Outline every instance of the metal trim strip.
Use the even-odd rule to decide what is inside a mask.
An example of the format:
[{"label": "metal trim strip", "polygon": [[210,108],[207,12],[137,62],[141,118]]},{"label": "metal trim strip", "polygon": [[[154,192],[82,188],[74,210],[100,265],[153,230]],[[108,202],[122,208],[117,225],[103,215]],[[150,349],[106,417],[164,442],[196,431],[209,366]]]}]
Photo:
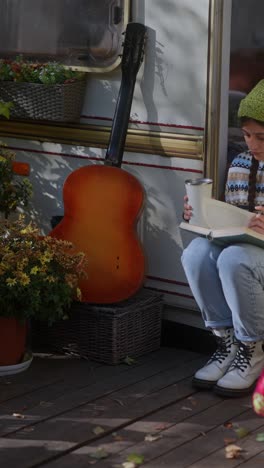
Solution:
[{"label": "metal trim strip", "polygon": [[[19,121],[0,121],[0,136],[4,137],[17,138],[28,140],[47,141],[54,141],[58,143],[81,145],[88,147],[92,147],[107,148],[108,142],[110,137],[111,127],[88,125],[72,125],[37,123],[39,124],[32,123],[28,121],[23,122]],[[204,140],[203,136],[181,134],[134,129],[129,128],[126,140],[125,151],[146,154],[153,154],[168,157],[176,157],[197,159],[202,160],[204,156]]]}]

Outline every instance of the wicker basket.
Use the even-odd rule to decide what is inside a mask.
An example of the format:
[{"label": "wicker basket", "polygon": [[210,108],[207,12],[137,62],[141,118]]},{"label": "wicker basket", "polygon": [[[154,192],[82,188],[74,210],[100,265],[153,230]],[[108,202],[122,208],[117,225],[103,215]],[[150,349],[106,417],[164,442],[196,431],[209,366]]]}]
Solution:
[{"label": "wicker basket", "polygon": [[86,79],[64,84],[47,85],[36,83],[12,82],[4,81],[0,81],[0,100],[6,102],[10,101],[14,103],[14,107],[11,112],[11,118],[22,119],[27,119],[48,120],[62,122],[73,122],[80,119],[86,86]]},{"label": "wicker basket", "polygon": [[34,323],[32,336],[33,342],[33,350],[51,352],[69,353],[107,364],[117,364],[123,361],[127,356],[134,358],[155,350],[160,347],[161,319],[163,304],[161,295],[148,290],[143,289],[131,299],[110,306],[93,305],[86,303],[75,303],[72,308],[69,320],[59,322],[49,328],[46,324]]}]

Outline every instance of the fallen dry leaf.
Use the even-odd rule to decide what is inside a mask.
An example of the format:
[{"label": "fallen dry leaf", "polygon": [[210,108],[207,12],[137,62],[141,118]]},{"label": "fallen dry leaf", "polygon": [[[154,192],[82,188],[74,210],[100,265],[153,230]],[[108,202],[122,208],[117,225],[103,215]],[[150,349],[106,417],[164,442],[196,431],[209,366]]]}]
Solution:
[{"label": "fallen dry leaf", "polygon": [[13,416],[19,419],[23,419],[26,417],[20,413],[13,413]]},{"label": "fallen dry leaf", "polygon": [[156,432],[157,431],[167,430],[166,429],[170,426],[167,424],[161,424],[155,427]]},{"label": "fallen dry leaf", "polygon": [[233,427],[233,426],[232,422],[227,421],[229,422],[224,423],[224,427],[228,429],[234,428]]},{"label": "fallen dry leaf", "polygon": [[122,400],[118,399],[112,399],[112,401],[116,402],[121,406],[125,406],[125,405]]},{"label": "fallen dry leaf", "polygon": [[92,431],[95,435],[99,435],[104,433],[105,431],[102,427],[98,426],[96,426]]},{"label": "fallen dry leaf", "polygon": [[225,448],[226,456],[227,459],[236,459],[240,457],[242,450],[242,448],[234,444],[230,444],[232,445],[229,445]]},{"label": "fallen dry leaf", "polygon": [[197,402],[195,398],[191,396],[187,398],[191,403],[194,407],[195,406],[197,405]]},{"label": "fallen dry leaf", "polygon": [[113,435],[114,440],[118,442],[119,441],[123,441],[124,439],[125,438],[120,435],[114,435],[116,436]]},{"label": "fallen dry leaf", "polygon": [[136,468],[136,464],[133,462],[124,462],[123,464],[122,462],[122,467],[125,468]]},{"label": "fallen dry leaf", "polygon": [[45,401],[42,401],[38,404],[42,407],[49,407],[53,405],[53,403]]},{"label": "fallen dry leaf", "polygon": [[123,360],[123,364],[124,363],[130,366],[131,365],[135,364],[137,361],[135,359],[131,358],[128,356]]},{"label": "fallen dry leaf", "polygon": [[162,436],[160,435],[155,435],[149,434],[147,435],[146,435],[144,440],[148,442],[154,442],[162,438]]},{"label": "fallen dry leaf", "polygon": [[95,452],[94,453],[90,453],[89,456],[93,458],[98,460],[107,458],[110,455],[102,448],[99,449]]},{"label": "fallen dry leaf", "polygon": [[33,432],[35,430],[34,427],[25,427],[22,432]]}]

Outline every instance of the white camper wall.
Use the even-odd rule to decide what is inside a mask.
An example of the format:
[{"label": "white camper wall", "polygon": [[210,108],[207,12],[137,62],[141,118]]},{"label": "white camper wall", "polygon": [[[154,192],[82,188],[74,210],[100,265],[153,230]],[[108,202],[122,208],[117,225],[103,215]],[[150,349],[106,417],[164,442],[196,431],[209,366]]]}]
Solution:
[{"label": "white camper wall", "polygon": [[[204,135],[206,111],[209,0],[147,0],[132,0],[132,19],[147,24],[148,34],[144,64],[139,73],[131,112],[132,124],[135,128],[178,133]],[[178,227],[181,218],[185,178],[203,176],[204,167],[202,161],[178,158],[163,158],[156,155],[131,154],[125,154],[125,161],[131,161],[129,166],[122,166],[133,172],[143,183],[147,196],[141,231],[142,237],[148,260],[148,286],[164,291],[168,303],[185,307],[196,308],[181,267],[180,258],[183,246],[189,239],[183,239]],[[84,109],[84,122],[103,124],[113,117],[120,80],[120,70],[108,76],[96,76],[89,80],[87,99]]]},{"label": "white camper wall", "polygon": [[[148,36],[146,48],[146,56],[144,65],[139,73],[142,78],[144,72],[144,79],[140,80],[140,86],[136,89],[132,109],[132,117],[136,122],[145,123],[154,129],[158,129],[157,124],[168,125],[169,131],[186,132],[191,126],[191,133],[199,132],[205,126],[206,94],[208,25],[209,0],[161,0],[132,0],[132,12],[134,21],[142,22],[148,26]],[[94,116],[97,122],[105,123],[103,117],[112,119],[120,80],[120,70],[115,73],[105,76],[94,76],[89,79],[87,97],[83,112],[85,122],[91,121]],[[152,127],[150,123],[156,124]]]},{"label": "white camper wall", "polygon": [[[145,60],[138,75],[131,115],[134,127],[140,129],[148,128],[162,132],[204,135],[206,108],[208,24],[209,0],[132,0],[133,20],[144,22],[148,27],[148,37]],[[164,157],[154,154],[129,153],[124,153],[123,168],[131,172],[141,181],[146,193],[146,203],[139,229],[148,262],[147,286],[165,293],[165,300],[169,305],[197,309],[181,266],[180,259],[183,248],[190,236],[181,234],[178,226],[181,221],[185,179],[203,175],[204,164],[201,159],[174,157]],[[65,179],[71,171],[85,164],[101,164],[105,155],[105,150],[86,147],[8,139],[7,143],[17,150],[18,159],[30,163],[32,168],[31,179],[34,186],[34,198],[30,208],[32,216],[42,225],[44,232],[48,232],[50,228],[50,217],[63,213],[62,187]],[[110,125],[113,117],[120,83],[120,69],[108,75],[93,75],[89,77],[82,122],[106,125]],[[178,320],[177,312],[173,308],[168,317],[173,320]]]}]

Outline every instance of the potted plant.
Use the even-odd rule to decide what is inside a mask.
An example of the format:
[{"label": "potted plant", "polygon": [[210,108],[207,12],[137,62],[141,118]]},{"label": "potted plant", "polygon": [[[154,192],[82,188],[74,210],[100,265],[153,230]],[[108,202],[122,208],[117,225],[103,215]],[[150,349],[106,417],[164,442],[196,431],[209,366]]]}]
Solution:
[{"label": "potted plant", "polygon": [[[5,144],[0,141],[0,219],[2,214],[6,220],[12,213],[16,211],[18,206],[27,206],[30,198],[32,197],[32,183],[26,178],[18,179],[15,174],[22,175],[29,175],[29,166],[28,164],[15,161],[16,156],[14,152],[7,148]],[[0,115],[6,118],[10,118],[10,112],[13,106],[13,102],[7,102],[5,103],[0,101]]]},{"label": "potted plant", "polygon": [[40,236],[39,229],[32,223],[26,224],[23,215],[17,221],[0,221],[0,366],[14,365],[20,362],[25,352],[27,324],[30,319],[42,320],[51,324],[55,321],[67,318],[67,313],[73,300],[80,299],[80,291],[78,285],[80,277],[84,274],[86,261],[83,253],[76,253],[71,243],[53,238]]},{"label": "potted plant", "polygon": [[86,74],[72,69],[66,68],[58,62],[36,63],[25,61],[21,55],[14,60],[0,59],[0,98],[3,102],[12,101],[14,105],[11,111],[11,118],[51,120],[65,122],[78,120],[80,117],[86,86]]},{"label": "potted plant", "polygon": [[[14,173],[16,170],[16,164],[20,164],[15,162],[15,153],[9,149],[5,145],[1,144],[0,149],[0,211],[6,220],[12,213],[16,212],[18,206],[27,206],[29,201],[32,196],[32,183],[26,178],[18,179]],[[22,167],[23,163],[21,163]]]}]

